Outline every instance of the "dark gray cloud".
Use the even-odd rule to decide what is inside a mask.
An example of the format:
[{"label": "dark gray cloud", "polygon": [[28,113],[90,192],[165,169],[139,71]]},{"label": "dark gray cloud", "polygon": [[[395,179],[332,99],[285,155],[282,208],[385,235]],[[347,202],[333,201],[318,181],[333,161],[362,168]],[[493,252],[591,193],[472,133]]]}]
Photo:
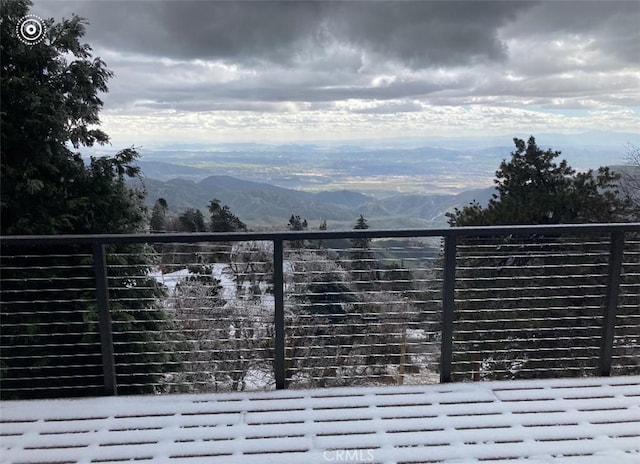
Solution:
[{"label": "dark gray cloud", "polygon": [[466,64],[479,60],[500,60],[505,58],[505,46],[497,36],[497,29],[515,18],[517,13],[530,7],[528,2],[350,2],[194,1],[133,1],[103,0],[64,2],[39,0],[36,10],[48,16],[60,17],[60,12],[74,12],[89,19],[91,25],[88,35],[92,42],[110,48],[158,56],[185,59],[220,59],[243,62],[254,60],[281,63],[312,58],[320,51],[337,43],[349,45],[389,60],[396,60],[414,68],[454,64]]},{"label": "dark gray cloud", "polygon": [[499,39],[497,32],[499,28],[515,18],[517,14],[531,6],[529,2],[438,2],[424,1],[420,2],[393,2],[365,3],[358,2],[341,4],[340,13],[333,18],[331,30],[340,38],[377,53],[381,56],[397,60],[414,68],[443,65],[468,64],[478,61],[503,60],[506,56],[505,44]]},{"label": "dark gray cloud", "polygon": [[510,23],[505,29],[506,34],[531,40],[560,34],[590,36],[593,40],[588,46],[593,50],[597,49],[605,52],[623,62],[636,63],[640,62],[640,2],[636,0],[583,1],[579,0],[550,2],[549,1],[537,3],[523,13],[517,22]]},{"label": "dark gray cloud", "polygon": [[[426,127],[450,128],[455,133],[461,127],[494,128],[527,127],[533,119],[552,128],[608,127],[620,130],[637,127],[640,98],[640,2],[611,0],[521,1],[317,1],[65,0],[34,0],[32,13],[57,19],[76,13],[90,20],[85,39],[115,73],[105,98],[105,111],[116,130],[134,137],[148,130],[156,137],[202,130],[198,137],[208,138],[215,127],[233,128],[235,134],[271,134],[281,130],[353,134],[378,134],[392,125],[397,134]],[[568,112],[566,118],[552,111],[540,110],[580,109],[583,120]]]}]

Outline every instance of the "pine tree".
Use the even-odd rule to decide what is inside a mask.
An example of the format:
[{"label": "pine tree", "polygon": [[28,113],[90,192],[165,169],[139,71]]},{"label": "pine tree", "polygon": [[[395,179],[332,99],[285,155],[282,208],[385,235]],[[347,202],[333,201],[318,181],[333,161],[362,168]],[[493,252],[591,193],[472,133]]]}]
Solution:
[{"label": "pine tree", "polygon": [[[287,229],[291,231],[304,231],[308,229],[308,223],[306,219],[302,219],[299,215],[294,215],[292,214],[287,225]],[[296,240],[290,242],[291,248],[306,248],[310,245],[306,240]]]},{"label": "pine tree", "polygon": [[[599,337],[600,302],[605,295],[598,294],[606,285],[605,279],[597,274],[606,274],[607,264],[608,237],[595,236],[519,235],[514,234],[507,237],[468,237],[458,241],[456,316],[457,330],[454,361],[458,366],[457,370],[471,372],[473,377],[511,378],[547,375],[582,375],[593,367],[593,361],[597,356],[589,345]],[[626,221],[632,216],[629,199],[619,194],[617,184],[619,177],[604,166],[597,171],[577,172],[564,160],[557,162],[560,152],[540,149],[532,136],[527,142],[514,138],[515,148],[510,160],[502,162],[496,174],[497,193],[485,208],[476,202],[449,215],[449,223],[454,226],[528,224],[552,224]]]},{"label": "pine tree", "polygon": [[150,228],[151,232],[162,232],[166,231],[166,214],[168,209],[168,205],[165,199],[159,198],[154,204],[150,220]]},{"label": "pine tree", "polygon": [[[369,249],[371,244],[371,238],[357,238],[352,240],[352,246],[355,248],[359,248],[365,250]],[[361,214],[359,218],[358,218],[354,227],[354,230],[365,230],[370,229],[367,220]]]},{"label": "pine tree", "polygon": [[192,208],[188,208],[188,209],[178,216],[178,222],[181,232],[205,232],[207,229],[205,222],[204,217],[201,211]]},{"label": "pine tree", "polygon": [[512,152],[510,160],[502,162],[496,174],[497,193],[485,209],[475,202],[448,215],[451,226],[525,224],[549,224],[628,221],[632,214],[631,203],[628,197],[621,196],[618,187],[619,176],[606,167],[601,167],[597,171],[577,172],[569,166],[566,160],[554,161],[560,156],[561,152],[549,149],[545,151],[537,145],[534,137],[530,137],[527,143],[519,139],[514,139],[516,150]]},{"label": "pine tree", "polygon": [[222,206],[220,201],[217,199],[213,199],[210,203],[209,207],[210,217],[210,230],[213,232],[230,232],[247,231],[247,226],[239,218],[232,213],[227,205]]},{"label": "pine tree", "polygon": [[300,215],[294,215],[292,214],[287,225],[288,230],[295,231],[303,231],[308,229],[308,223],[306,219],[301,219]]},{"label": "pine tree", "polygon": [[[99,128],[100,92],[107,92],[107,81],[112,75],[101,58],[93,58],[90,46],[81,42],[87,21],[76,16],[58,23],[47,19],[47,35],[41,43],[29,45],[21,42],[14,29],[18,21],[29,12],[31,2],[24,0],[1,2],[0,40],[1,62],[1,171],[1,234],[42,234],[129,233],[143,230],[146,218],[143,190],[130,187],[129,180],[138,178],[137,152],[130,147],[110,157],[92,158],[86,165],[77,149],[108,142],[108,136]],[[101,375],[93,267],[90,248],[72,244],[38,249],[3,248],[1,273],[3,300],[0,328],[2,344],[2,396],[40,396],[84,395],[100,393]],[[159,383],[171,357],[160,334],[166,325],[166,314],[154,307],[164,291],[148,274],[151,263],[146,248],[134,245],[107,248],[107,255],[112,315],[116,345],[116,371],[122,394],[150,391]],[[25,300],[24,295],[35,296]]]},{"label": "pine tree", "polygon": [[[365,237],[361,238],[355,238],[351,240],[352,249],[351,252],[351,259],[352,275],[358,287],[362,290],[371,290],[375,288],[378,279],[377,264],[373,251],[371,249],[371,239]],[[368,221],[361,214],[355,223],[354,230],[364,230],[369,229]]]}]

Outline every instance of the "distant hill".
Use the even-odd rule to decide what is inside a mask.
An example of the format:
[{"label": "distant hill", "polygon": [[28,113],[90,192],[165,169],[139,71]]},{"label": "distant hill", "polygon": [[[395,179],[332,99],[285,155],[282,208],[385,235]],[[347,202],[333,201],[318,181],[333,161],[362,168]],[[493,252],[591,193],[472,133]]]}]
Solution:
[{"label": "distant hill", "polygon": [[255,227],[262,225],[284,227],[292,214],[299,215],[311,222],[326,220],[330,228],[350,228],[361,213],[366,217],[371,227],[382,228],[438,227],[446,225],[445,213],[456,207],[463,207],[474,199],[485,204],[495,189],[490,188],[449,195],[396,195],[380,199],[349,190],[324,191],[317,193],[306,192],[274,186],[269,184],[238,179],[230,176],[210,176],[196,182],[185,179],[158,180],[146,177],[144,184],[147,190],[147,202],[150,207],[158,198],[165,198],[171,211],[177,213],[187,208],[196,208],[206,213],[209,202],[215,197],[228,206],[241,220]]},{"label": "distant hill", "polygon": [[139,161],[138,164],[140,166],[142,173],[145,177],[165,181],[177,178],[187,179],[197,181],[202,179],[210,175],[210,170],[189,166],[159,161],[148,161]]},{"label": "distant hill", "polygon": [[349,220],[353,215],[347,208],[317,200],[314,194],[275,186],[268,184],[241,180],[228,176],[211,176],[196,184],[211,198],[218,198],[222,203],[227,204],[236,215],[250,223],[271,223],[275,220],[280,223],[294,214],[310,219]]},{"label": "distant hill", "polygon": [[418,194],[393,196],[370,202],[357,210],[366,217],[377,218],[410,218],[421,226],[434,227],[440,227],[447,224],[446,213],[451,211],[455,208],[462,208],[475,200],[481,204],[486,205],[494,192],[494,187],[463,192],[455,195],[447,194],[420,195]]},{"label": "distant hill", "polygon": [[334,204],[351,208],[356,208],[373,200],[373,197],[358,192],[347,190],[336,190],[334,191],[329,191],[319,192],[314,195],[316,200],[327,203]]},{"label": "distant hill", "polygon": [[[180,178],[198,182],[210,176],[227,176],[302,191],[333,191],[344,190],[380,198],[402,194],[456,194],[468,189],[479,189],[491,185],[501,161],[509,158],[513,148],[512,136],[471,139],[454,139],[432,138],[430,145],[426,140],[398,141],[397,146],[376,143],[343,145],[329,143],[323,146],[311,144],[262,145],[258,144],[179,145],[159,150],[142,150],[138,162],[144,174],[149,178],[164,181]],[[562,151],[561,158],[566,159],[573,168],[581,171],[598,168],[605,161],[611,164],[622,163],[629,144],[639,140],[637,134],[594,133],[565,135],[541,134],[536,139],[539,145]],[[315,200],[353,209],[368,200],[353,195],[347,196],[343,193]]]}]

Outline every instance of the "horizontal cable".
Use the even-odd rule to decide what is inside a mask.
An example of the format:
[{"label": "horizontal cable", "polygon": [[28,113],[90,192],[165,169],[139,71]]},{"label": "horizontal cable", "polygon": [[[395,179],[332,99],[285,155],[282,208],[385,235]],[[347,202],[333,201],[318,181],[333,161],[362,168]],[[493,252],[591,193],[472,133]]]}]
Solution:
[{"label": "horizontal cable", "polygon": [[574,264],[564,263],[562,264],[529,265],[504,265],[482,266],[457,266],[458,270],[472,271],[487,270],[511,270],[521,272],[525,270],[567,269],[584,268],[590,269],[595,268],[601,268],[607,264],[595,264],[582,263]]},{"label": "horizontal cable", "polygon": [[[584,294],[586,295],[552,295],[548,296],[544,295],[539,295],[535,297],[536,302],[542,301],[565,300],[575,300],[594,299],[603,298],[603,295]],[[516,302],[526,300],[528,298],[518,297],[508,297],[485,298],[456,298],[456,302],[466,302],[470,303],[487,302]]]},{"label": "horizontal cable", "polygon": [[85,393],[89,389],[103,389],[105,385],[101,384],[84,384],[82,385],[74,385],[62,386],[58,385],[54,386],[39,386],[35,385],[27,387],[3,387],[3,392],[22,392],[45,391],[50,391],[54,392],[61,391],[79,391]]},{"label": "horizontal cable", "polygon": [[[572,330],[576,332],[593,331],[601,330],[601,326],[591,326],[589,327],[568,327],[563,330],[556,327],[539,327],[517,328],[493,328],[491,333],[517,333],[525,331],[528,332],[552,332],[560,330],[564,332]],[[535,338],[536,341],[547,340],[564,340],[562,339],[570,340],[574,339],[576,340],[580,338],[580,335],[569,337],[554,337],[550,338],[538,337]],[[477,331],[469,330],[458,330],[460,329],[454,331],[456,335],[466,335],[470,334],[483,335],[478,333]],[[480,341],[489,341],[504,342],[504,340],[493,340],[486,338],[481,338]],[[522,341],[533,341],[529,338],[524,339],[518,339]],[[454,339],[455,343],[460,343],[459,339]],[[586,337],[590,339],[594,337]]]},{"label": "horizontal cable", "polygon": [[[227,377],[269,376],[263,387],[272,388],[274,344],[273,241],[257,245],[201,243],[155,245],[142,260],[138,249],[108,254],[108,280],[118,382],[141,387],[155,386],[159,389],[209,387],[209,382],[199,382],[198,376],[209,376],[221,390],[232,386]],[[368,249],[358,247],[302,249],[286,246],[284,258],[286,351],[296,383],[312,382],[314,378],[327,382],[386,381],[402,359],[406,365],[420,366],[418,375],[437,373],[424,367],[439,362],[443,273],[442,240],[438,238],[438,245],[386,246],[374,239]],[[602,327],[610,245],[609,235],[600,240],[591,236],[550,237],[525,237],[531,229],[520,229],[521,235],[501,240],[458,236],[454,338],[454,376],[459,376],[461,356],[535,356],[527,361],[531,373],[552,370],[560,362],[576,372],[590,372],[582,363],[597,364]],[[84,254],[74,266],[69,255],[56,262],[47,261],[51,256],[34,255],[28,264],[34,271],[20,270],[17,260],[2,260],[13,268],[3,272],[1,300],[19,297],[19,302],[2,302],[3,344],[8,330],[21,333],[10,335],[29,337],[38,345],[2,346],[2,360],[29,365],[16,368],[15,374],[55,372],[57,365],[68,361],[71,367],[59,366],[60,371],[101,368],[99,343],[73,344],[73,338],[98,337],[95,308],[92,254]],[[613,352],[626,361],[638,352],[637,334],[640,317],[635,300],[640,288],[639,252],[627,249],[632,241],[627,233]],[[500,375],[499,364],[493,364],[489,375]],[[41,360],[53,363],[40,369],[33,363]],[[315,374],[336,368],[329,378]],[[26,352],[46,351],[44,356],[28,356]],[[333,309],[345,314],[313,314]],[[36,321],[17,323],[19,316]],[[523,260],[529,264],[515,266],[513,260]],[[249,292],[249,285],[260,285],[256,292]],[[96,333],[85,333],[84,327],[96,328]],[[69,354],[70,350],[98,352]],[[151,376],[147,385],[141,376]],[[197,281],[208,276],[214,281]],[[42,275],[54,274],[54,281]],[[78,311],[64,309],[77,305]],[[157,291],[161,286],[169,296]],[[68,278],[56,274],[75,274]],[[44,343],[59,340],[67,343]]]},{"label": "horizontal cable", "polygon": [[[499,287],[475,288],[471,287],[459,288],[456,290],[459,292],[496,292],[533,291],[552,290],[556,291],[561,290],[584,290],[584,286],[574,285],[557,285],[555,286],[537,286],[515,287]],[[607,285],[593,284],[589,286],[589,290],[602,289],[606,289]]]},{"label": "horizontal cable", "polygon": [[[539,346],[546,345],[548,348],[561,349],[561,347],[554,347],[551,342],[559,344],[564,341],[567,344],[571,344],[570,348],[564,347],[568,350],[590,348],[597,349],[598,347],[590,345],[580,346],[577,342],[587,342],[594,343],[594,337],[576,336],[577,337],[542,338],[514,338],[492,339],[472,339],[464,340],[458,339],[454,340],[453,344],[460,347],[458,350],[454,349],[454,352],[462,354],[470,351],[468,347],[472,346],[477,348],[481,346],[488,346],[485,350],[494,351],[495,346],[509,346],[508,350],[515,349],[514,345],[518,346],[519,350],[521,346],[530,345],[535,345],[535,349]],[[571,345],[572,340],[577,343]]]},{"label": "horizontal cable", "polygon": [[478,282],[489,281],[489,282],[506,280],[507,281],[518,281],[522,280],[527,281],[533,280],[538,281],[542,281],[551,279],[560,280],[573,280],[578,279],[591,280],[601,278],[606,278],[606,274],[563,274],[559,275],[546,275],[524,276],[520,275],[508,276],[472,277],[456,276],[456,282]]},{"label": "horizontal cable", "polygon": [[[538,324],[548,322],[598,322],[602,320],[602,316],[598,317],[585,317],[547,318],[530,319],[520,318],[507,318],[485,319],[458,319],[453,323],[459,326],[464,324],[485,325],[487,330],[497,330],[491,327],[493,325],[502,325],[508,323],[525,323]],[[549,329],[567,330],[575,328],[572,326],[570,327],[552,327]],[[468,333],[461,330],[456,330],[457,333]],[[473,332],[479,332],[477,326]]]}]

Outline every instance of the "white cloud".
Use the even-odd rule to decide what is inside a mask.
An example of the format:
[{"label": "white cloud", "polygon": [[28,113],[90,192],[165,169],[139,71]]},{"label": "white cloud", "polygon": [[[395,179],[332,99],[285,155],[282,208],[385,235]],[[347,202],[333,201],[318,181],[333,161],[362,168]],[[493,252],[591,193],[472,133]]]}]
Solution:
[{"label": "white cloud", "polygon": [[87,39],[116,75],[105,98],[104,125],[114,142],[126,145],[174,141],[281,141],[434,135],[476,135],[601,130],[638,131],[640,100],[640,2],[377,2],[365,5],[359,2],[201,2],[179,1],[147,2],[74,2],[38,0],[36,6],[42,15],[67,16],[74,10],[91,20]]}]

